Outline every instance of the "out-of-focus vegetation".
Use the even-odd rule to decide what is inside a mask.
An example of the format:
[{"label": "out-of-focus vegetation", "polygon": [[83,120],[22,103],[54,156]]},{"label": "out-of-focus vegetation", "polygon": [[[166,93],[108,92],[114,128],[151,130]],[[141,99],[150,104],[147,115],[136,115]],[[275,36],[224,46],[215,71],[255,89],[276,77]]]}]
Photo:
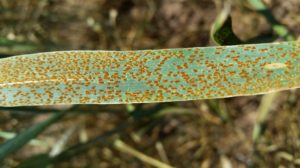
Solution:
[{"label": "out-of-focus vegetation", "polygon": [[[37,123],[46,123],[53,113],[64,111],[68,112],[63,118],[49,127],[41,134],[18,151],[6,158],[2,162],[3,167],[16,167],[21,161],[23,167],[41,167],[49,163],[55,163],[55,167],[206,167],[287,167],[296,167],[300,165],[300,124],[299,120],[300,108],[300,94],[299,89],[265,96],[240,97],[215,100],[205,100],[170,103],[125,105],[91,105],[0,108],[0,137],[3,142],[30,128],[34,131],[42,131],[33,129]],[[0,0],[0,54],[4,56],[41,51],[79,49],[109,49],[113,50],[166,48],[202,46],[214,45],[209,36],[211,27],[216,17],[223,9],[223,1],[199,0],[151,0],[147,1],[129,0],[91,0],[87,1],[79,0],[68,1],[48,0],[30,0],[18,1]],[[256,6],[244,0],[234,0],[230,11],[233,23],[233,30],[242,41],[266,41],[283,40],[292,36],[298,37],[300,33],[300,0],[265,0],[264,3],[273,15],[276,22],[266,18]],[[274,25],[279,23],[291,34],[287,37],[279,32]]]}]

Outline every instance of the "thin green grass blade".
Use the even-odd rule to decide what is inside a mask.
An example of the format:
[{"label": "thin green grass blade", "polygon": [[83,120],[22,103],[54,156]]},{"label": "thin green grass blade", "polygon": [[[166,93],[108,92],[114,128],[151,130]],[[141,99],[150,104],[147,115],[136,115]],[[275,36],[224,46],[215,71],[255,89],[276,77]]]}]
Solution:
[{"label": "thin green grass blade", "polygon": [[42,153],[44,154],[39,154],[32,156],[28,159],[27,159],[19,164],[17,167],[18,168],[45,168],[49,167],[49,165],[51,161],[51,159],[48,154],[46,154]]},{"label": "thin green grass blade", "polygon": [[292,42],[270,43],[263,44],[188,48],[130,51],[69,51],[53,52],[25,55],[1,59],[0,64],[0,106],[16,106],[58,104],[111,104],[142,103],[176,101],[217,98],[260,94],[300,87],[300,41]]},{"label": "thin green grass blade", "polygon": [[295,36],[294,38],[293,35],[291,35],[286,27],[280,24],[272,14],[271,12],[265,4],[260,0],[248,0],[249,4],[257,11],[265,17],[266,19],[271,25],[274,32],[285,39],[289,40],[290,41],[295,40]]},{"label": "thin green grass blade", "polygon": [[[215,42],[215,43],[225,45],[243,44],[243,43],[234,33],[232,29],[231,17],[229,15],[226,20],[219,20],[222,18],[217,18],[217,20],[214,25],[213,30],[213,34],[212,36]],[[222,22],[223,21],[225,22]]]},{"label": "thin green grass blade", "polygon": [[4,159],[9,155],[18,150],[23,146],[29,142],[30,140],[34,138],[49,126],[60,119],[61,118],[62,118],[65,113],[66,112],[59,112],[54,114],[48,119],[47,120],[35,125],[21,133],[19,135],[12,139],[0,145],[0,161]]},{"label": "thin green grass blade", "polygon": [[218,15],[215,21],[212,26],[211,31],[211,38],[216,44],[221,45],[232,45],[243,44],[243,42],[237,37],[233,31],[232,27],[232,23],[230,15],[230,4],[226,3],[222,10]]}]

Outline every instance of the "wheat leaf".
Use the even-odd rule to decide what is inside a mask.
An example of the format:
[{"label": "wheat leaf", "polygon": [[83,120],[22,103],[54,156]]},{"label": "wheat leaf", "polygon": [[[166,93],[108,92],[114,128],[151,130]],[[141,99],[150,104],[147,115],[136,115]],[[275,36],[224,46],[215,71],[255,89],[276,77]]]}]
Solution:
[{"label": "wheat leaf", "polygon": [[217,98],[237,96],[254,95],[300,87],[300,41],[288,42],[243,45],[208,47],[185,48],[154,50],[124,51],[66,51],[32,54],[0,59],[0,106],[16,106],[58,104],[116,104],[162,102]]}]

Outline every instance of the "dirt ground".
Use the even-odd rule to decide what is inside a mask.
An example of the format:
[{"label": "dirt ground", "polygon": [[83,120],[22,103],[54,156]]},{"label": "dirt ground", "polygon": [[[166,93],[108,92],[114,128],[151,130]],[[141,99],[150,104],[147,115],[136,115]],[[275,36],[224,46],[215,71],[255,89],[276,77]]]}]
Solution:
[{"label": "dirt ground", "polygon": [[[25,0],[21,1],[7,0],[0,0],[0,55],[9,55],[42,51],[83,49],[126,50],[205,46],[214,45],[210,39],[209,32],[219,10],[213,0],[150,0],[146,1],[134,0]],[[264,130],[256,142],[252,139],[254,127],[257,123],[259,112],[258,108],[261,103],[262,96],[253,96],[222,99],[209,101],[205,100],[170,103],[147,104],[135,105],[146,111],[150,109],[169,109],[169,113],[157,118],[147,117],[135,122],[120,135],[120,139],[137,150],[153,158],[175,167],[280,167],[300,167],[300,100],[300,89],[280,92],[271,106],[267,119],[262,124]],[[14,167],[23,160],[35,154],[49,152],[67,132],[71,132],[65,148],[78,143],[82,143],[96,136],[121,124],[129,115],[129,106],[121,105],[80,105],[78,109],[84,112],[71,114],[50,127],[36,139],[40,143],[31,143],[4,161],[3,167]],[[109,143],[105,145],[96,145],[80,154],[55,166],[63,168],[70,167],[137,167],[152,167],[126,152],[120,152]],[[261,15],[253,10],[242,0],[233,0],[232,16],[234,30],[239,37],[244,40],[250,39],[262,34],[268,37],[273,36],[271,27]],[[27,112],[15,112],[7,110],[0,110],[0,131],[12,133],[17,133],[46,118],[51,114],[36,111],[40,109],[55,109],[69,108],[66,106],[33,107]],[[265,2],[279,22],[286,26],[295,37],[300,37],[300,0],[265,0]],[[1,136],[0,140],[4,141],[6,137]],[[187,113],[179,111],[192,111]]]}]

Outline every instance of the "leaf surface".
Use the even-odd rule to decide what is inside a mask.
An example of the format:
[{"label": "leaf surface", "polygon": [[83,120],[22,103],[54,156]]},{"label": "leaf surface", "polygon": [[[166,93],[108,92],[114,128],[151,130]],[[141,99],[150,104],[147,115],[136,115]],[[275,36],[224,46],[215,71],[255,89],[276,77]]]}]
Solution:
[{"label": "leaf surface", "polygon": [[185,48],[154,50],[124,51],[66,51],[42,53],[5,58],[0,60],[0,106],[13,106],[59,104],[116,104],[162,102],[217,98],[237,96],[254,95],[300,87],[300,41],[288,42],[242,45],[207,47]]}]

